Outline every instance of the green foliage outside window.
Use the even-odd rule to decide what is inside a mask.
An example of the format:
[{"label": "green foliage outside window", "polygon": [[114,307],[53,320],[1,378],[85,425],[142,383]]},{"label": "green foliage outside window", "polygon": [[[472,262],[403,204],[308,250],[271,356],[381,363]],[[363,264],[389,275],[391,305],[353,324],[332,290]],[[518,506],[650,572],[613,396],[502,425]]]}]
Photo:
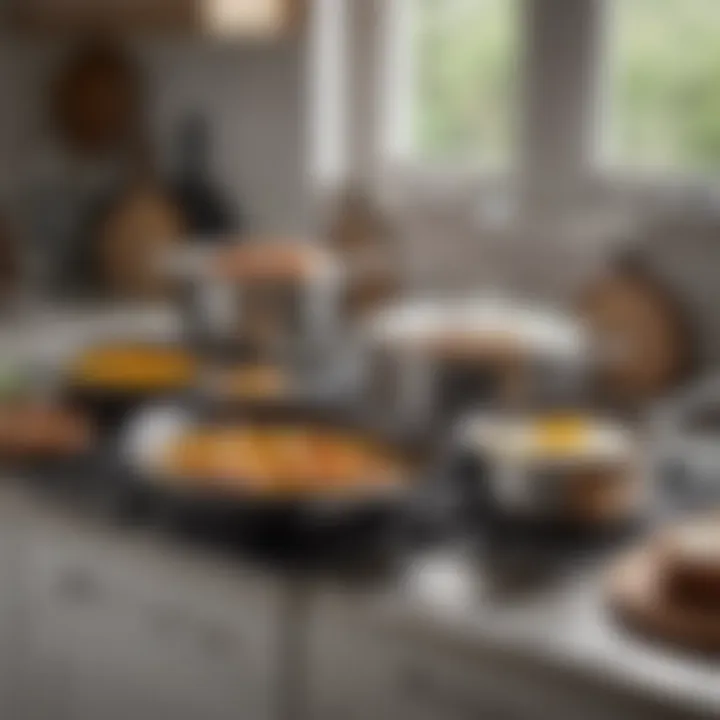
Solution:
[{"label": "green foliage outside window", "polygon": [[609,72],[606,93],[609,124],[607,138],[611,161],[623,165],[656,168],[707,171],[720,169],[720,0],[610,0],[607,31]]},{"label": "green foliage outside window", "polygon": [[[598,117],[606,156],[613,165],[651,170],[710,171],[720,170],[720,0],[607,0],[604,106]],[[494,166],[506,165],[515,146],[518,118],[522,116],[519,82],[522,56],[522,6],[527,0],[407,0],[413,6],[414,90],[413,134],[416,155],[426,160],[477,163]]]},{"label": "green foliage outside window", "polygon": [[414,8],[414,38],[415,144],[418,155],[431,160],[460,160],[491,165],[501,165],[507,162],[514,143],[518,95],[519,3],[515,0],[411,0]]}]

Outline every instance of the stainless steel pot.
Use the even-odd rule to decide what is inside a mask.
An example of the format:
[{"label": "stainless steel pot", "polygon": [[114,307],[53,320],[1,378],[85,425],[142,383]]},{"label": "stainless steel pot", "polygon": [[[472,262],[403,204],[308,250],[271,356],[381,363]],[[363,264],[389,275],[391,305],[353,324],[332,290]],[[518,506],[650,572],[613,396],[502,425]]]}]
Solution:
[{"label": "stainless steel pot", "polygon": [[[469,488],[475,498],[481,497],[488,512],[524,520],[597,524],[624,519],[637,513],[645,501],[647,487],[639,459],[641,455],[634,435],[626,427],[604,418],[576,418],[549,420],[529,416],[480,414],[466,417],[456,426],[453,441],[454,449],[475,471],[469,478],[480,487]],[[546,422],[560,424],[560,431],[543,431]]]},{"label": "stainless steel pot", "polygon": [[569,318],[553,311],[532,310],[520,304],[489,298],[448,302],[414,302],[390,308],[378,314],[364,329],[363,340],[366,372],[364,400],[377,414],[416,428],[447,428],[458,416],[477,408],[516,406],[525,408],[555,402],[566,402],[583,390],[587,363],[583,330]]}]

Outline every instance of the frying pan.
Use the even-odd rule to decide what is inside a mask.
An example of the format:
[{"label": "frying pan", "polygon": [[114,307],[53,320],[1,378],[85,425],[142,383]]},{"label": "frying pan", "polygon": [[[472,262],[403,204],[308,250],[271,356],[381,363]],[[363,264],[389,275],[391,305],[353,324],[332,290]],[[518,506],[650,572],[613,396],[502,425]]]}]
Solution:
[{"label": "frying pan", "polygon": [[[86,384],[67,376],[64,393],[65,401],[72,406],[88,413],[94,420],[102,434],[106,434],[120,428],[123,424],[139,406],[168,397],[187,394],[193,388],[193,382],[179,384],[175,386],[164,386],[122,389],[100,384]],[[127,346],[176,350],[183,353],[189,352],[179,345],[167,343],[129,342],[112,343],[113,346]],[[75,357],[80,358],[84,352],[101,349],[103,345],[88,347]]]},{"label": "frying pan", "polygon": [[[293,407],[289,404],[203,411],[176,405],[150,409],[136,416],[123,433],[119,446],[120,463],[126,470],[126,487],[136,503],[171,518],[175,526],[214,539],[230,540],[248,549],[283,560],[342,558],[392,553],[421,470],[428,457],[427,447],[409,438],[387,436],[339,406],[299,403]],[[289,426],[357,434],[400,456],[407,469],[406,483],[390,492],[380,488],[354,494],[317,493],[275,497],[249,491],[242,492],[213,489],[201,477],[195,482],[153,472],[152,463],[164,446],[186,428],[199,425],[223,427],[230,423],[247,423],[257,426]]]},{"label": "frying pan", "polygon": [[297,242],[248,238],[244,243],[228,237],[210,247],[185,249],[167,255],[164,266],[178,293],[183,309],[188,337],[193,344],[211,353],[229,348],[279,348],[284,351],[323,346],[334,339],[337,333],[337,312],[342,281],[341,271],[332,258],[320,249]]},{"label": "frying pan", "polygon": [[[451,476],[460,504],[461,518],[473,534],[480,537],[483,551],[491,558],[520,560],[530,566],[566,559],[575,560],[580,555],[610,546],[641,528],[646,520],[644,511],[643,470],[636,461],[634,450],[624,448],[617,462],[596,461],[606,452],[596,447],[591,456],[556,460],[541,459],[517,463],[517,447],[511,455],[497,452],[499,438],[490,429],[509,427],[503,418],[490,415],[468,416],[455,427],[447,473]],[[605,442],[619,443],[625,436],[624,426],[592,418],[604,436],[611,435]],[[607,476],[607,486],[602,499],[597,498],[598,483],[591,480],[597,471],[600,482]],[[590,479],[591,494],[582,501],[579,488],[586,485]],[[574,492],[569,492],[576,476],[581,483]],[[597,500],[604,506],[611,505],[607,510],[598,512]]]}]

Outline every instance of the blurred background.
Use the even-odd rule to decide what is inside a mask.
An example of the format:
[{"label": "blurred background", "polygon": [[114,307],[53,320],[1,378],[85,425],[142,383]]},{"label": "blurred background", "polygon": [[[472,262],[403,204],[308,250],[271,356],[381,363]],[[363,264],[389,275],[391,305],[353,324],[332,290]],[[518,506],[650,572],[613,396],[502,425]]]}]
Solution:
[{"label": "blurred background", "polygon": [[[623,227],[673,203],[701,203],[712,190],[706,181],[716,162],[714,23],[711,3],[571,2],[523,2],[378,3],[317,2],[285,15],[281,1],[255,11],[253,3],[188,2],[100,10],[78,1],[54,10],[49,2],[7,3],[3,48],[2,203],[6,234],[24,256],[47,246],[69,259],[101,211],[135,175],[144,173],[173,194],[174,205],[202,203],[184,184],[201,168],[214,192],[206,203],[222,205],[224,225],[241,223],[262,233],[296,233],[319,228],[351,185],[391,209],[404,253],[403,274],[412,285],[468,286],[489,277],[530,275],[546,291],[561,289],[579,272],[591,265]],[[107,100],[106,139],[91,140],[92,128],[82,129],[82,98],[69,99],[83,80],[66,80],[83,62],[81,47],[120,30],[107,73],[119,87],[128,73],[133,87]],[[564,254],[561,278],[550,277],[554,263],[535,260],[549,252]],[[62,127],[60,104],[74,104],[77,128]],[[445,241],[439,254],[431,222],[442,223]],[[84,64],[93,64],[89,47]]]},{"label": "blurred background", "polygon": [[706,718],[720,717],[720,422],[720,288],[716,276],[720,261],[720,4],[710,0],[6,0],[0,3],[0,716],[12,720],[228,719],[367,719]]}]

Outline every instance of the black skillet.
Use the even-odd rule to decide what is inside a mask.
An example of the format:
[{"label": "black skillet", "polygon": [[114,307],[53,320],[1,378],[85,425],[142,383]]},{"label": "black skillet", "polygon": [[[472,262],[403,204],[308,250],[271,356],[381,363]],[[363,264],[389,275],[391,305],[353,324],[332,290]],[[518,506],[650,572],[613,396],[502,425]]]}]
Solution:
[{"label": "black skillet", "polygon": [[236,407],[205,408],[195,412],[198,424],[223,426],[233,422],[247,422],[264,426],[291,425],[330,431],[357,433],[400,456],[408,467],[407,484],[398,491],[389,492],[380,490],[354,495],[317,494],[272,499],[251,493],[208,491],[206,483],[154,476],[130,458],[125,458],[125,482],[134,500],[156,517],[169,518],[175,528],[205,540],[215,540],[248,550],[274,560],[307,562],[355,559],[393,554],[414,494],[431,453],[429,443],[397,433],[393,438],[339,405],[305,402]]}]

